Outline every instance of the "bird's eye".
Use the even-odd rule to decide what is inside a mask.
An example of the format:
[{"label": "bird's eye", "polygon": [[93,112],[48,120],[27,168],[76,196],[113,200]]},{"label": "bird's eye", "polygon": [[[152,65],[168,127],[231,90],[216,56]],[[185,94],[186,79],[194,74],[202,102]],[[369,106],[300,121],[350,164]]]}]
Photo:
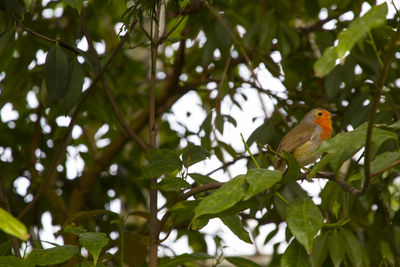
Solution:
[{"label": "bird's eye", "polygon": [[317,114],[318,116],[322,116],[323,115],[322,112],[318,112]]}]

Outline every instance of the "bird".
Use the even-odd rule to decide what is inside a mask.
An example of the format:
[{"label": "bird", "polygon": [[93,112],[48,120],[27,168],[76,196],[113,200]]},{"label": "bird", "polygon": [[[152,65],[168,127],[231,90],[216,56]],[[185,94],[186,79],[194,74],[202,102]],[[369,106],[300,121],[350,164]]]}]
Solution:
[{"label": "bird", "polygon": [[[321,108],[315,108],[308,112],[303,118],[298,125],[291,129],[281,140],[276,152],[280,155],[285,151],[292,154],[303,167],[316,161],[322,154],[314,153],[323,141],[330,138],[332,134],[332,126],[331,121],[333,114],[326,110]],[[286,165],[279,156],[275,161],[275,168],[279,170],[284,170]]]}]

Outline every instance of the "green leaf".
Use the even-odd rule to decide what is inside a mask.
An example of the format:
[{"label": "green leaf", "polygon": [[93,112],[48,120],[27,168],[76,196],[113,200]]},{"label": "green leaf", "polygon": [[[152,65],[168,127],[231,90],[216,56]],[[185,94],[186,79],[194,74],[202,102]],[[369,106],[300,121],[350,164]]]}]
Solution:
[{"label": "green leaf", "polygon": [[209,219],[196,218],[198,219],[194,219],[191,224],[190,227],[192,230],[197,231],[201,229],[207,225],[209,221]]},{"label": "green leaf", "polygon": [[299,244],[296,239],[293,239],[282,256],[280,264],[281,267],[311,267],[311,264],[310,259],[303,247]]},{"label": "green leaf", "polygon": [[261,125],[255,130],[253,132],[249,137],[246,142],[250,146],[256,141],[260,142],[262,144],[266,144],[270,142],[277,133],[276,129],[270,123],[266,122]]},{"label": "green leaf", "polygon": [[116,213],[106,210],[92,210],[88,211],[78,212],[73,215],[67,219],[64,223],[64,225],[66,225],[72,222],[75,222],[87,217],[92,217],[96,215],[107,215],[119,217],[118,213]]},{"label": "green leaf", "polygon": [[397,121],[394,123],[388,126],[391,128],[396,129],[398,129],[396,130],[400,129],[400,120],[398,121]]},{"label": "green leaf", "polygon": [[328,250],[327,245],[328,247],[327,238],[328,237],[327,233],[321,233],[315,240],[312,252],[311,257],[312,266],[323,266],[323,262],[324,262],[328,254]]},{"label": "green leaf", "polygon": [[265,245],[274,237],[275,237],[279,230],[279,228],[278,227],[274,227],[276,228],[269,233],[268,234],[266,237],[264,241],[264,245]]},{"label": "green leaf", "polygon": [[156,188],[162,191],[166,191],[177,192],[181,191],[182,189],[190,187],[190,184],[183,179],[184,178],[174,177],[168,177],[163,179],[154,186],[154,188]]},{"label": "green leaf", "polygon": [[345,228],[341,227],[340,229],[339,227],[339,233],[341,236],[341,240],[342,240],[346,241],[342,244],[346,250],[346,254],[349,258],[352,264],[352,266],[359,267],[364,265],[363,262],[363,248],[360,243],[358,239],[356,238],[354,234]]},{"label": "green leaf", "polygon": [[10,239],[6,241],[1,244],[0,245],[0,256],[4,256],[8,254],[10,254],[12,245],[12,243],[11,239]]},{"label": "green leaf", "polygon": [[227,143],[217,140],[219,141],[217,141],[220,146],[227,152],[231,155],[233,159],[237,159],[237,153],[231,145],[228,145]]},{"label": "green leaf", "polygon": [[334,199],[333,204],[331,208],[332,213],[338,220],[339,218],[339,213],[341,208],[341,204],[337,201],[335,200]]},{"label": "green leaf", "polygon": [[[329,139],[324,141],[319,147],[315,153],[326,152],[334,154],[337,153],[341,153],[345,151],[353,150],[357,150],[364,146],[366,138],[367,124],[363,124],[354,130],[349,132],[344,133],[340,133],[333,137]],[[384,142],[385,140],[392,139],[397,140],[397,135],[393,132],[385,130],[375,127],[373,127],[372,143],[379,142]]]},{"label": "green leaf", "polygon": [[291,48],[290,41],[283,28],[284,27],[280,27],[278,33],[278,48],[283,58],[287,57],[290,53],[291,52]]},{"label": "green leaf", "polygon": [[333,263],[335,267],[339,267],[341,263],[345,258],[345,256],[346,250],[344,245],[343,245],[345,242],[339,234],[337,230],[334,230],[328,239],[328,244],[329,254]]},{"label": "green leaf", "polygon": [[289,204],[286,209],[286,218],[288,226],[291,231],[300,244],[301,243],[308,252],[312,252],[314,238],[323,225],[324,218],[321,213],[319,209],[310,198],[300,198],[302,199],[297,199],[290,203]]},{"label": "green leaf", "polygon": [[371,163],[371,173],[374,173],[379,171],[386,167],[392,163],[400,159],[400,152],[392,152],[388,151],[377,156],[376,157]]},{"label": "green leaf", "polygon": [[212,183],[217,182],[217,181],[205,175],[200,174],[196,173],[189,173],[188,175],[193,179],[200,185]]},{"label": "green leaf", "polygon": [[24,241],[28,240],[29,236],[28,232],[27,231],[26,226],[8,212],[1,208],[0,209],[0,229],[6,233],[10,235],[12,235]]},{"label": "green leaf", "polygon": [[312,178],[326,165],[330,162],[332,158],[332,154],[328,154],[321,158],[321,160],[314,165],[309,174],[308,177]]},{"label": "green leaf", "polygon": [[143,178],[153,178],[161,176],[161,175],[170,173],[173,171],[182,169],[182,163],[178,156],[174,151],[166,149],[150,149],[146,151],[145,157],[149,161],[148,165],[144,166],[143,171]]},{"label": "green leaf", "polygon": [[193,212],[195,208],[196,207],[197,207],[200,201],[201,200],[195,199],[197,200],[188,200],[179,202],[172,206],[169,210],[169,211],[174,212],[179,212],[183,213],[191,211]]},{"label": "green leaf", "polygon": [[29,11],[32,4],[33,0],[23,0],[25,4],[27,11]]},{"label": "green leaf", "polygon": [[195,219],[202,215],[209,214],[213,214],[218,213],[227,209],[233,206],[238,202],[245,196],[246,192],[244,186],[245,175],[239,175],[226,183],[220,188],[210,195],[202,199],[198,206],[196,207],[195,212]]},{"label": "green leaf", "polygon": [[288,165],[288,169],[284,174],[282,181],[284,183],[292,182],[297,180],[300,173],[300,170],[301,166],[293,155],[285,151],[284,151],[282,155],[284,159],[286,159]]},{"label": "green leaf", "polygon": [[63,232],[70,233],[70,234],[79,235],[79,234],[87,232],[87,230],[83,228],[73,226],[68,224],[64,227]]},{"label": "green leaf", "polygon": [[218,19],[217,21],[216,19],[214,29],[216,38],[219,44],[225,47],[229,46],[231,43],[231,39],[232,39],[230,34],[227,30],[221,23]]},{"label": "green leaf", "polygon": [[217,113],[215,119],[214,123],[217,130],[222,134],[224,133],[224,126],[225,122],[223,116],[219,113]]},{"label": "green leaf", "polygon": [[391,266],[393,266],[395,265],[393,252],[388,242],[383,240],[381,240],[380,243],[381,250],[383,258],[387,260]]},{"label": "green leaf", "polygon": [[316,77],[323,77],[329,73],[334,69],[336,63],[336,59],[343,58],[347,51],[350,51],[357,42],[367,33],[373,28],[380,26],[386,22],[387,7],[386,3],[374,7],[366,13],[363,17],[353,20],[347,29],[339,33],[338,38],[338,45],[335,47],[330,47],[325,50],[321,58],[316,61],[314,65],[314,69]]},{"label": "green leaf", "polygon": [[81,11],[81,9],[83,5],[83,2],[86,0],[62,0],[66,3],[73,8],[77,10],[78,10],[79,14]]},{"label": "green leaf", "polygon": [[380,26],[386,22],[386,17],[388,9],[386,3],[373,7],[362,17],[356,19],[351,22],[347,30],[342,31],[338,36],[338,44],[335,49],[338,57],[343,58],[346,52],[351,50],[356,43],[367,33],[373,28]]},{"label": "green leaf", "polygon": [[161,267],[173,267],[182,265],[188,262],[205,261],[203,260],[209,259],[214,257],[202,252],[196,252],[194,253],[188,254],[186,253],[178,256],[172,257],[168,257],[160,258],[159,265]]},{"label": "green leaf", "polygon": [[335,68],[337,56],[335,49],[333,47],[329,47],[323,52],[322,57],[317,60],[314,64],[314,68],[315,76],[321,78],[328,74]]},{"label": "green leaf", "polygon": [[[206,67],[213,61],[213,53],[217,46],[216,42],[215,37],[211,36],[207,36],[207,40],[202,50],[202,64],[205,68]],[[207,118],[206,119],[207,121]]]},{"label": "green leaf", "polygon": [[76,264],[75,263],[73,267],[107,267],[107,265],[100,263],[99,263],[96,265],[92,264],[94,263],[90,261],[85,260],[87,261],[80,262]]},{"label": "green leaf", "polygon": [[75,59],[74,60],[71,69],[71,79],[65,97],[62,102],[63,106],[64,112],[67,113],[76,105],[82,93],[82,89],[84,81],[84,73],[82,65]]},{"label": "green leaf", "polygon": [[225,257],[226,260],[231,263],[235,266],[240,267],[261,267],[261,265],[250,260],[242,257]]},{"label": "green leaf", "polygon": [[204,149],[202,147],[191,144],[189,144],[184,150],[183,154],[182,155],[182,161],[185,167],[187,168],[187,167],[204,160],[211,155],[210,154],[210,153]]},{"label": "green leaf", "polygon": [[96,265],[99,256],[102,248],[106,246],[108,244],[109,240],[105,233],[93,232],[87,232],[79,235],[79,240],[80,244],[84,247],[90,252],[92,256],[94,261],[94,265]]},{"label": "green leaf", "polygon": [[1,33],[0,38],[0,63],[2,60],[3,55],[6,57],[12,56],[10,55],[10,51],[12,48],[12,44],[14,40],[15,36],[15,31],[11,29]]},{"label": "green leaf", "polygon": [[34,265],[30,263],[23,259],[19,258],[15,256],[3,256],[1,257],[0,258],[0,267],[33,267]]},{"label": "green leaf", "polygon": [[57,102],[63,99],[67,92],[70,77],[69,72],[69,66],[68,62],[67,57],[62,48],[61,48],[57,42],[49,51],[46,57],[45,68],[45,81],[48,94],[48,104],[52,104]]},{"label": "green leaf", "polygon": [[248,243],[253,244],[251,240],[250,236],[246,229],[244,227],[240,219],[239,215],[234,215],[232,216],[228,216],[222,217],[220,218],[223,223],[239,238],[244,241]]},{"label": "green leaf", "polygon": [[255,195],[262,192],[271,187],[282,179],[282,171],[263,169],[249,169],[246,175],[246,181],[249,185],[249,188],[245,197],[244,200],[248,200],[249,199]]},{"label": "green leaf", "polygon": [[29,263],[34,265],[45,266],[57,264],[60,264],[70,259],[78,254],[78,247],[71,245],[66,245],[47,249],[35,249],[29,254],[27,259]]}]

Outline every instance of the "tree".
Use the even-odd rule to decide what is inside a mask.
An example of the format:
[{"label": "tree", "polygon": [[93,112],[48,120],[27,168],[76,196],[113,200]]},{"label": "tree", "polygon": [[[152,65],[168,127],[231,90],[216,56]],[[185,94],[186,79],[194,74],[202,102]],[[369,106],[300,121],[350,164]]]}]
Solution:
[{"label": "tree", "polygon": [[[302,1],[184,0],[89,1],[79,0],[49,1],[5,0],[0,2],[0,97],[2,112],[0,155],[1,200],[0,219],[0,266],[68,265],[127,266],[173,266],[213,259],[216,266],[223,258],[237,266],[259,266],[246,258],[208,255],[204,235],[199,230],[213,218],[218,218],[236,235],[245,242],[253,242],[246,228],[248,220],[258,221],[252,236],[257,236],[263,225],[272,224],[277,227],[265,239],[266,244],[277,234],[278,226],[286,224],[286,242],[290,243],[284,254],[279,254],[276,243],[269,266],[399,266],[400,222],[399,150],[398,139],[400,127],[399,60],[399,13],[394,2],[377,5],[374,1],[306,0]],[[308,111],[317,105],[337,113],[334,125],[336,135],[318,147],[324,155],[307,174],[290,154],[276,155],[274,150],[285,132]],[[237,120],[221,108],[227,100],[240,109],[251,91],[257,91],[261,99],[267,97],[275,106],[270,114],[265,112],[264,122],[242,144],[248,149],[234,150],[231,142],[221,138],[225,127],[237,127]],[[191,130],[184,124],[179,132],[162,115],[171,113],[171,106],[189,92],[194,92],[201,100],[202,108],[207,114],[198,131]],[[212,156],[225,171],[239,160],[247,159],[247,170],[226,182],[215,180],[205,173],[191,173],[191,166]],[[157,255],[158,248],[172,230],[188,237],[193,253],[170,257]],[[45,249],[39,235],[42,214],[49,212],[55,225],[60,225],[64,245]],[[298,182],[306,177],[328,181],[320,193],[321,204],[314,203]],[[262,84],[258,77],[263,67],[287,89],[281,93]],[[277,155],[287,161],[289,169],[285,172],[270,169]],[[70,175],[73,153],[82,159],[83,167],[74,175]],[[123,209],[119,215],[106,207],[114,199],[122,200]],[[30,182],[26,192],[18,192],[17,179]],[[157,197],[160,192],[167,203],[160,208]],[[20,254],[22,244],[31,246],[31,252]],[[80,247],[85,247],[89,255],[81,254]],[[389,7],[396,15],[387,17]],[[105,252],[116,247],[115,254]],[[11,109],[13,116],[3,115]],[[78,44],[87,43],[87,49]],[[217,236],[217,248],[221,243]]]}]

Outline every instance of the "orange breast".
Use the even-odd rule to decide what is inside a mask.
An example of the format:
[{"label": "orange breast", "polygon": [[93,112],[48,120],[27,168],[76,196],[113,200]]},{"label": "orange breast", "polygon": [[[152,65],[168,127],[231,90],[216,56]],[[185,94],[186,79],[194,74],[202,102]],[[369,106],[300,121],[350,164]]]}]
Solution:
[{"label": "orange breast", "polygon": [[332,131],[332,127],[330,117],[326,116],[328,117],[323,117],[317,118],[313,121],[316,123],[320,126],[322,130],[320,134],[320,137],[322,140],[323,141],[331,137]]}]

